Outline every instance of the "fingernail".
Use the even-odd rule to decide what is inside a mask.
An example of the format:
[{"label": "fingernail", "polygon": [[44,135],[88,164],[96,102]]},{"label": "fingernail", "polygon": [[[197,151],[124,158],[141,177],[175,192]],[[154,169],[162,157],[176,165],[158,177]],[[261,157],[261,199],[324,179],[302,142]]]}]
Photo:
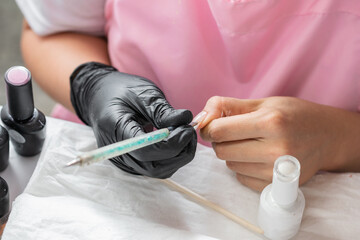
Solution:
[{"label": "fingernail", "polygon": [[192,121],[193,122],[195,122],[200,123],[205,117],[207,113],[208,112],[203,111],[201,112],[197,115],[196,115]]},{"label": "fingernail", "polygon": [[198,128],[201,123],[205,118],[207,114],[207,112],[203,111],[201,112],[193,118],[192,122],[189,124],[194,127],[195,131]]}]

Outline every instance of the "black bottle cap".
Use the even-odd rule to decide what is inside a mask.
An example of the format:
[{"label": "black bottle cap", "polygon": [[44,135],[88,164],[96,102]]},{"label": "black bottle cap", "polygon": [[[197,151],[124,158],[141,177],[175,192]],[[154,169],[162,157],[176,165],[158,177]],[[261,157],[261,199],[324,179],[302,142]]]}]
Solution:
[{"label": "black bottle cap", "polygon": [[0,177],[0,218],[6,215],[9,211],[9,206],[10,208],[9,201],[9,191],[7,183],[4,179]]},{"label": "black bottle cap", "polygon": [[6,169],[8,165],[9,161],[9,136],[7,131],[4,127],[0,126],[0,172]]},{"label": "black bottle cap", "polygon": [[34,111],[34,107],[32,87],[31,78],[31,74],[27,68],[20,66],[15,66],[10,68],[9,68],[5,74],[5,80],[7,88],[7,102],[9,113],[15,121],[23,121],[28,119],[32,117]]}]

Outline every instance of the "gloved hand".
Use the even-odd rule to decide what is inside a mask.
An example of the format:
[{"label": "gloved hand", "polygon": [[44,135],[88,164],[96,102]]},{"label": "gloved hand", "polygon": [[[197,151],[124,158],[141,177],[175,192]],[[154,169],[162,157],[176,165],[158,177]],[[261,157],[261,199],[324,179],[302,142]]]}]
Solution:
[{"label": "gloved hand", "polygon": [[158,129],[169,127],[175,127],[168,137],[162,141],[120,156],[111,160],[116,166],[130,173],[165,179],[175,173],[178,169],[191,161],[194,157],[197,141],[196,131],[189,124],[192,119],[192,113],[188,110],[174,110],[167,101],[162,91],[152,82],[142,77],[121,73],[114,68],[100,63],[91,62],[80,65],[73,73],[70,78],[71,92],[71,102],[77,114],[82,121],[92,127],[99,147],[107,145],[146,133],[146,129],[154,127]]}]

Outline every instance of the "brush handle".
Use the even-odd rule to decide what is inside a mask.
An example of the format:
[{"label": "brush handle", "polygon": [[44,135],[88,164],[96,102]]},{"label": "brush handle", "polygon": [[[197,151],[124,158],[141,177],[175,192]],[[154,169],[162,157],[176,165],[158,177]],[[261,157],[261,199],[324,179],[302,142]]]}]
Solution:
[{"label": "brush handle", "polygon": [[161,141],[169,136],[170,131],[166,128],[158,130],[152,132],[119,142],[102,147],[92,151],[90,151],[79,156],[78,159],[80,159],[82,165],[100,161],[113,158],[132,151],[142,148]]}]

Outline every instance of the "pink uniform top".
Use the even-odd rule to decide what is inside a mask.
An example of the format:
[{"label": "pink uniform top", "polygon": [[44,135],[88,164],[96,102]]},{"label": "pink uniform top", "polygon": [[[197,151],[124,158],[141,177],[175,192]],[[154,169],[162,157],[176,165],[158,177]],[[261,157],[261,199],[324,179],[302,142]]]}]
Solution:
[{"label": "pink uniform top", "polygon": [[107,0],[105,7],[105,32],[108,38],[109,53],[113,65],[120,71],[143,76],[155,82],[164,92],[170,103],[176,108],[190,109],[194,115],[201,111],[208,99],[215,95],[239,98],[262,98],[272,96],[292,96],[353,111],[360,111],[360,0],[354,0],[180,0],[176,1],[162,0],[145,1],[135,0]]},{"label": "pink uniform top", "polygon": [[176,108],[188,108],[195,114],[202,110],[207,100],[214,95],[242,98],[261,98],[271,96],[293,96],[319,103],[355,111],[359,110],[360,102],[360,0],[209,0],[205,1],[185,0],[174,1],[162,0],[147,1],[125,0],[108,0],[105,7],[106,27],[112,64],[121,71],[146,77],[155,82],[165,93],[170,103]]}]

